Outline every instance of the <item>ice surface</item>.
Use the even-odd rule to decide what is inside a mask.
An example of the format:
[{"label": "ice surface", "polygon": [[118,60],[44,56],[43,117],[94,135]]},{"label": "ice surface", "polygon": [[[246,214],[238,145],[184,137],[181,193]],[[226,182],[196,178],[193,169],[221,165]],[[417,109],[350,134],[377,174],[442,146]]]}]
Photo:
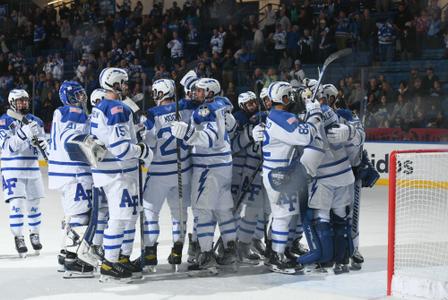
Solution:
[{"label": "ice surface", "polygon": [[[60,222],[63,216],[58,192],[47,191],[47,197],[42,202],[42,220],[41,239],[44,247],[39,256],[30,256],[25,259],[19,259],[14,247],[13,237],[9,230],[7,204],[3,204],[0,214],[0,298],[5,300],[18,299],[146,299],[246,299],[309,299],[313,300],[380,299],[385,297],[386,289],[387,204],[387,187],[376,187],[372,189],[363,189],[360,215],[361,237],[361,251],[366,260],[362,270],[344,275],[286,275],[270,273],[262,266],[241,268],[239,273],[231,274],[224,274],[209,278],[172,277],[158,280],[148,279],[125,285],[98,283],[98,276],[94,279],[62,279],[61,273],[56,273],[57,265],[56,257],[59,250],[61,237]],[[166,260],[171,247],[171,224],[168,210],[165,206],[161,213],[160,223],[161,231],[159,242],[159,272],[169,272]],[[138,255],[140,247],[137,233],[134,248],[134,256]],[[27,244],[30,252],[31,246],[26,236]]]}]

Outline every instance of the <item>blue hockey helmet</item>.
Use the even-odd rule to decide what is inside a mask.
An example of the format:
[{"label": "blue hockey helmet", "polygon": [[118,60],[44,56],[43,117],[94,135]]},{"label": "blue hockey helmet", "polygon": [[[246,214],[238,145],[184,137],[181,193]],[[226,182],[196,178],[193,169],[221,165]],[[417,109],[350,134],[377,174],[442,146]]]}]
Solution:
[{"label": "blue hockey helmet", "polygon": [[85,90],[82,86],[82,85],[75,81],[64,81],[61,85],[60,89],[59,90],[59,97],[61,101],[64,105],[77,105],[81,104],[86,103],[87,99],[87,96]]}]

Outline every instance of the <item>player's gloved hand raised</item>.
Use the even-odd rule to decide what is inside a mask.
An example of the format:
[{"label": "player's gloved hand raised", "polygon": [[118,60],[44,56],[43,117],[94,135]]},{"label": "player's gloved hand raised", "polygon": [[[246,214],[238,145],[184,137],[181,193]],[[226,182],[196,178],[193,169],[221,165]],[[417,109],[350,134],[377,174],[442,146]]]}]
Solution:
[{"label": "player's gloved hand raised", "polygon": [[328,129],[327,134],[328,141],[333,144],[341,143],[346,142],[350,140],[354,137],[355,133],[355,129],[351,125],[339,124],[335,124],[330,128]]},{"label": "player's gloved hand raised", "polygon": [[17,133],[20,139],[21,138],[23,140],[27,139],[31,141],[32,141],[34,137],[38,136],[40,133],[40,127],[36,121],[31,121],[29,124],[25,125],[18,130]]},{"label": "player's gloved hand raised", "polygon": [[145,139],[147,131],[145,125],[141,123],[140,123],[135,126],[137,138],[138,141],[143,141]]},{"label": "player's gloved hand raised", "polygon": [[320,103],[318,102],[320,101],[315,101],[307,100],[305,103],[306,110],[308,114],[310,114],[322,112]]},{"label": "player's gloved hand raised", "polygon": [[252,131],[252,138],[253,138],[255,142],[263,142],[264,137],[265,125],[262,123],[255,126]]},{"label": "player's gloved hand raised", "polygon": [[187,123],[180,121],[173,121],[171,124],[171,131],[173,136],[179,139],[184,139],[187,133],[189,125]]},{"label": "player's gloved hand raised", "polygon": [[146,166],[149,166],[153,158],[153,152],[150,148],[149,146],[144,143],[140,143],[136,144],[140,147],[140,153],[138,158],[143,161]]}]

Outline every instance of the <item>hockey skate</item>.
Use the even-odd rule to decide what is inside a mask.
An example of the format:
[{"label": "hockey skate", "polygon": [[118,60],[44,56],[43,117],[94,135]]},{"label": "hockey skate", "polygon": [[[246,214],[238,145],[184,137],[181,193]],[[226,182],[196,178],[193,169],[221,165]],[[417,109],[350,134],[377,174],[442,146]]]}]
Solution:
[{"label": "hockey skate", "polygon": [[35,251],[36,255],[39,255],[40,251],[42,248],[42,244],[40,242],[40,237],[38,233],[32,233],[34,234],[30,234],[30,241],[32,246]]},{"label": "hockey skate", "polygon": [[97,257],[99,261],[102,261],[104,258],[104,250],[102,246],[100,245],[93,245],[93,243],[90,247],[90,250],[91,254]]},{"label": "hockey skate", "polygon": [[254,265],[258,265],[261,259],[261,256],[256,253],[252,251],[251,246],[250,244],[244,243],[240,241],[239,240],[237,249],[238,251],[238,257],[240,262],[246,264]]},{"label": "hockey skate", "polygon": [[119,262],[115,263],[110,262],[105,259],[102,264],[100,268],[100,277],[99,281],[103,283],[111,282],[124,283],[128,283],[132,282],[132,273],[125,268],[122,264],[118,263]]},{"label": "hockey skate", "polygon": [[213,251],[211,250],[212,251],[204,252],[200,252],[198,256],[198,262],[195,264],[189,266],[188,269],[191,275],[192,274],[196,274],[193,272],[197,272],[197,274],[202,275],[214,275],[218,274],[217,265],[217,264]]},{"label": "hockey skate", "polygon": [[229,241],[226,248],[224,248],[222,256],[216,257],[217,263],[222,266],[229,266],[235,272],[236,272],[238,268],[237,263],[237,255],[236,242],[234,241]]},{"label": "hockey skate", "polygon": [[266,246],[261,239],[257,239],[253,238],[251,244],[251,251],[254,253],[264,257],[265,256]]},{"label": "hockey skate", "polygon": [[57,257],[58,259],[58,263],[59,267],[57,271],[60,272],[65,272],[64,261],[65,263],[66,254],[66,250],[62,249],[58,255]]},{"label": "hockey skate", "polygon": [[182,255],[183,243],[181,242],[175,242],[173,246],[170,254],[168,258],[168,262],[172,267],[174,272],[178,272],[179,270],[179,265],[181,264],[182,260]]},{"label": "hockey skate", "polygon": [[361,270],[362,266],[363,262],[364,264],[364,259],[358,249],[355,249],[355,250],[351,258],[351,264],[350,269],[356,271]]},{"label": "hockey skate", "polygon": [[25,241],[23,236],[17,236],[19,237],[15,237],[15,246],[20,258],[26,258],[26,253],[27,255],[28,250],[26,246]]},{"label": "hockey skate", "polygon": [[278,253],[274,251],[273,251],[269,259],[269,267],[270,271],[278,273],[287,274],[295,274],[296,272],[296,265],[295,261],[292,261],[287,258],[283,253]]},{"label": "hockey skate", "polygon": [[333,268],[335,275],[337,275],[345,273],[349,273],[349,268],[348,264],[344,264],[336,263]]},{"label": "hockey skate", "polygon": [[64,260],[64,264],[65,272],[63,276],[63,278],[67,279],[74,278],[92,278],[94,277],[93,270],[94,272],[94,267],[80,260],[75,253],[70,252],[66,252],[66,256]]},{"label": "hockey skate", "polygon": [[[154,246],[146,247],[145,246],[144,255],[142,258],[141,256],[131,263],[134,265],[138,265],[143,267],[142,270],[145,273],[152,273],[156,272],[156,267],[158,263],[157,254],[157,244],[158,246],[157,242]],[[143,258],[143,263],[142,261]]]},{"label": "hockey skate", "polygon": [[295,257],[296,258],[297,258],[307,253],[309,251],[300,243],[300,239],[297,239],[293,241],[292,245],[289,250],[289,253]]},{"label": "hockey skate", "polygon": [[192,235],[191,233],[187,236],[189,236],[189,242],[188,253],[187,262],[190,264],[196,264],[197,262],[197,260],[200,250],[199,242],[197,241],[192,241]]},{"label": "hockey skate", "polygon": [[142,279],[143,277],[142,272],[142,268],[140,263],[136,263],[136,261],[131,262],[130,260],[130,256],[122,255],[119,256],[119,260],[118,262],[128,271],[132,273],[132,279]]}]

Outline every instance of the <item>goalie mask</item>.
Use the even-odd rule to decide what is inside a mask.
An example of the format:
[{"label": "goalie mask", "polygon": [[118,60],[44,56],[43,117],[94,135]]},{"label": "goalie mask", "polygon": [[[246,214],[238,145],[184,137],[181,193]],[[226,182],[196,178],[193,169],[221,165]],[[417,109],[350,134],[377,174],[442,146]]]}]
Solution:
[{"label": "goalie mask", "polygon": [[59,90],[59,97],[61,101],[64,105],[81,106],[85,105],[87,101],[87,96],[85,91],[83,87],[78,82],[74,81],[64,81],[61,86]]},{"label": "goalie mask", "polygon": [[29,111],[30,102],[29,95],[24,89],[15,89],[11,90],[8,96],[8,101],[11,108],[13,110],[23,115],[26,115]]}]

